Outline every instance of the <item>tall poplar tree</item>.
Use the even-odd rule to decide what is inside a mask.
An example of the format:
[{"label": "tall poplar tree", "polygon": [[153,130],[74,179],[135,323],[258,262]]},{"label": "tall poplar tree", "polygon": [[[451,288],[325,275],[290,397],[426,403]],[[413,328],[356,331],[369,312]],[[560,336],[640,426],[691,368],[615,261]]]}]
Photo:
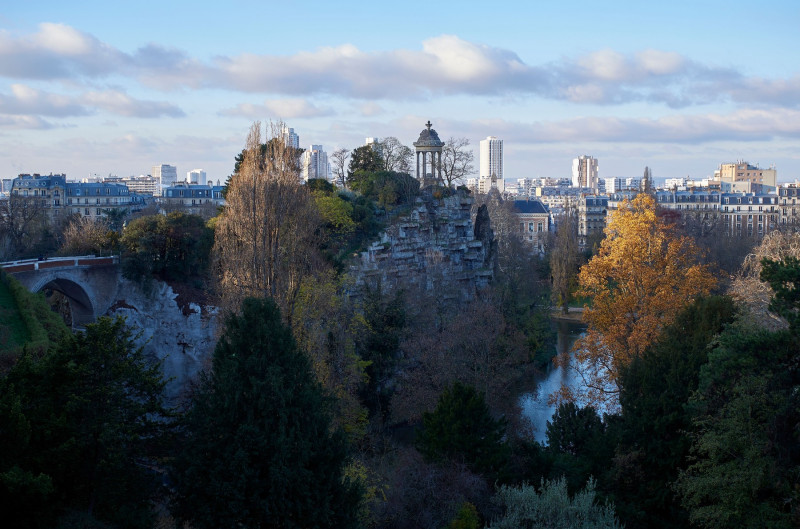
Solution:
[{"label": "tall poplar tree", "polygon": [[244,302],[241,315],[229,317],[223,334],[214,352],[212,372],[203,378],[187,415],[181,452],[176,459],[174,477],[177,492],[174,511],[177,518],[198,529],[224,527],[257,528],[353,527],[357,525],[358,487],[343,479],[343,467],[347,455],[344,437],[338,432],[332,432],[328,402],[315,378],[308,359],[298,351],[289,329],[283,325],[278,308],[272,300],[248,298]]},{"label": "tall poplar tree", "polygon": [[246,296],[269,296],[275,299],[284,314],[289,315],[303,279],[320,265],[317,237],[321,221],[309,189],[301,184],[296,149],[285,144],[280,133],[282,124],[272,124],[269,128],[270,139],[263,148],[261,124],[257,122],[251,128],[238,172],[232,177],[226,197],[226,207],[217,224],[214,249],[223,304],[230,309],[238,308]]}]

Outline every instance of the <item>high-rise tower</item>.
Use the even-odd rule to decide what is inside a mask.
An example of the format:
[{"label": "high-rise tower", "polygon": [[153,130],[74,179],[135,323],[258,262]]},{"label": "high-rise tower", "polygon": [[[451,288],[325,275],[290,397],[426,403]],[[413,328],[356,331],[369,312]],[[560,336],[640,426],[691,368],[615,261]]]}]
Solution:
[{"label": "high-rise tower", "polygon": [[573,187],[589,188],[596,191],[598,188],[598,160],[588,155],[583,155],[573,160],[572,171],[572,183]]},{"label": "high-rise tower", "polygon": [[492,188],[496,188],[500,192],[504,192],[503,153],[503,140],[493,136],[489,136],[484,140],[480,140],[480,173],[478,181],[479,192],[486,193]]}]

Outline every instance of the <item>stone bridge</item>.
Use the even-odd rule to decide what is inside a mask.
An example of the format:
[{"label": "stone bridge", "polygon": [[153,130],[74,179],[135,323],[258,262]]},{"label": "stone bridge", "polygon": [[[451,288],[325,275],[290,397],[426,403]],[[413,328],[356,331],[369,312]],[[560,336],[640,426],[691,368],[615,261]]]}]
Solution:
[{"label": "stone bridge", "polygon": [[72,316],[73,326],[79,327],[92,322],[108,312],[114,302],[120,275],[118,256],[105,257],[85,256],[51,258],[44,260],[28,260],[0,263],[4,271],[11,275],[32,292],[38,292],[44,289],[50,289],[60,292],[69,300]]}]

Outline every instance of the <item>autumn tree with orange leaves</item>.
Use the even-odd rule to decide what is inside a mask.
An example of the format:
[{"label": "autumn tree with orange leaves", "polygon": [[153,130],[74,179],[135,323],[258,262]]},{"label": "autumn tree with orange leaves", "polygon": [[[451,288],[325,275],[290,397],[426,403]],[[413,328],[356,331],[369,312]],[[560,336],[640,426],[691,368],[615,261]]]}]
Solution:
[{"label": "autumn tree with orange leaves", "polygon": [[690,238],[679,234],[673,226],[658,215],[655,201],[650,195],[640,194],[631,201],[625,200],[613,214],[605,230],[606,235],[596,256],[581,268],[579,275],[580,294],[591,299],[591,307],[586,307],[583,318],[588,327],[585,335],[576,342],[575,349],[578,365],[587,387],[585,397],[592,403],[609,402],[618,391],[617,380],[620,369],[642,354],[657,338],[663,327],[672,323],[681,309],[699,296],[708,294],[715,285],[715,280],[707,266],[699,263],[699,251]]}]

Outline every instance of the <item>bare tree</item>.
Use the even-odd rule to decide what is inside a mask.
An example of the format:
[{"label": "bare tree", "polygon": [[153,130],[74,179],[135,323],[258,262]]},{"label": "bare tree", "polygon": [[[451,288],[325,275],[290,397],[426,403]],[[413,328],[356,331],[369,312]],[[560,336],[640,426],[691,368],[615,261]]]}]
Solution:
[{"label": "bare tree", "polygon": [[281,132],[282,123],[269,123],[268,130],[270,137],[267,149],[263,149],[261,123],[256,121],[250,129],[243,159],[239,171],[232,177],[226,201],[227,205],[218,222],[215,235],[215,251],[223,306],[236,311],[246,296],[268,296],[275,299],[287,320],[291,318],[293,305],[302,281],[319,266],[316,237],[321,222],[308,188],[300,184],[298,161],[293,149],[283,142]]},{"label": "bare tree", "polygon": [[442,151],[442,175],[445,185],[451,187],[468,176],[475,173],[474,162],[474,153],[469,147],[470,143],[468,139],[463,137],[459,138],[450,137],[445,144]]},{"label": "bare tree", "polygon": [[343,189],[347,189],[347,166],[350,155],[350,151],[344,148],[340,148],[333,152],[331,156],[333,163],[333,171],[335,179],[335,184]]},{"label": "bare tree", "polygon": [[408,147],[404,145],[395,137],[389,137],[385,138],[378,143],[378,147],[379,153],[383,161],[384,169],[388,171],[392,171],[410,173],[413,156],[413,151]]},{"label": "bare tree", "polygon": [[580,257],[577,241],[577,212],[572,209],[567,209],[559,219],[554,245],[550,257],[550,266],[552,277],[552,300],[566,314],[569,309],[569,303],[572,289],[577,286],[577,274],[579,269]]},{"label": "bare tree", "polygon": [[59,252],[64,255],[76,255],[99,254],[111,246],[113,237],[106,219],[95,219],[91,217],[84,217],[74,214],[66,224],[62,234],[64,240]]},{"label": "bare tree", "polygon": [[36,245],[40,242],[49,225],[49,221],[46,209],[38,198],[26,197],[12,195],[8,200],[0,200],[0,241],[3,247],[2,259],[13,259],[21,257],[31,252]]}]

